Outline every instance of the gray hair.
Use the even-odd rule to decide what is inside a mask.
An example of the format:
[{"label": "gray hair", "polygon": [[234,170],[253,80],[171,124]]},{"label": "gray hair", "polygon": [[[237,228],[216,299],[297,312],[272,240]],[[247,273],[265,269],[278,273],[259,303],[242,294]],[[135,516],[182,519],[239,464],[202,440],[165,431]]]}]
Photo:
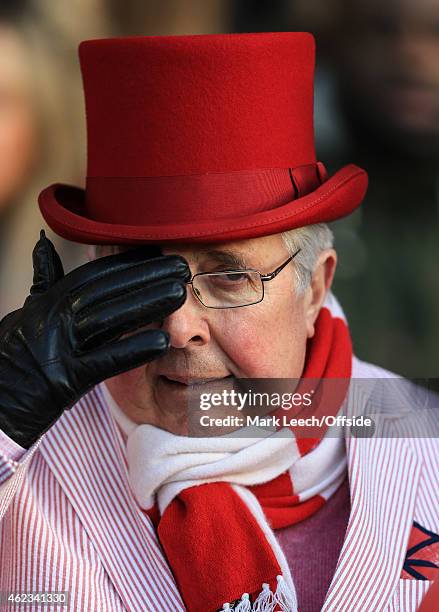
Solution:
[{"label": "gray hair", "polygon": [[[289,254],[293,255],[300,247],[300,251],[293,261],[294,265],[293,267],[297,280],[296,292],[300,295],[309,286],[319,254],[324,250],[333,247],[334,240],[334,236],[332,231],[326,223],[320,223],[306,226],[286,231],[280,234]],[[128,247],[125,245],[92,245],[92,251],[88,253],[94,257],[100,257],[104,255],[114,254]]]},{"label": "gray hair", "polygon": [[286,247],[291,256],[300,248],[301,250],[293,260],[295,273],[297,277],[297,284],[296,289],[298,294],[301,294],[310,284],[318,256],[322,251],[333,247],[334,241],[334,236],[332,231],[327,224],[321,223],[301,227],[283,232],[281,236]]}]

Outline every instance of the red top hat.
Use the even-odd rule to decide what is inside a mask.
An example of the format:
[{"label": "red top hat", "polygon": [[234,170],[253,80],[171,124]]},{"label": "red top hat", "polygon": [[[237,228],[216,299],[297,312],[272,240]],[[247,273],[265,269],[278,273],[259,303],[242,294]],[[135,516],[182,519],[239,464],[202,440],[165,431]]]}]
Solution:
[{"label": "red top hat", "polygon": [[39,206],[48,225],[57,233],[67,239],[85,243],[187,242],[209,242],[249,238],[271,234],[314,223],[330,221],[349,214],[362,202],[367,186],[367,173],[354,165],[345,166],[328,179],[323,164],[316,161],[313,127],[313,106],[314,38],[310,33],[284,32],[278,33],[131,37],[84,41],[78,46],[85,95],[88,141],[88,170],[85,190],[68,185],[54,184],[43,190],[39,197]]}]

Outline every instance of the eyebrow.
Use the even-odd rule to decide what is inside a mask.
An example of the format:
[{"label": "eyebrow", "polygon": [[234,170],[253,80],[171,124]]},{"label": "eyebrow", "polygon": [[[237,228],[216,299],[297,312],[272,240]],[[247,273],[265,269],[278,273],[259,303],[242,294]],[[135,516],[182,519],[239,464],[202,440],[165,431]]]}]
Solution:
[{"label": "eyebrow", "polygon": [[223,250],[215,250],[203,251],[202,255],[206,258],[215,262],[223,264],[231,268],[248,268],[249,266],[243,255],[230,250],[225,249]]}]

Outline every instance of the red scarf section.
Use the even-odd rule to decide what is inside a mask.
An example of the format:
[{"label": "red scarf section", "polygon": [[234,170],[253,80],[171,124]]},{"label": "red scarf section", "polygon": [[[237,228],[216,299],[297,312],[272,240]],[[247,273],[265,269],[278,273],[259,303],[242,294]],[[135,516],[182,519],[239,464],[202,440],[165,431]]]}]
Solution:
[{"label": "red scarf section", "polygon": [[[243,593],[249,593],[252,602],[258,596],[262,583],[268,583],[272,591],[276,590],[277,576],[282,573],[275,555],[257,520],[228,482],[214,482],[186,488],[170,503],[161,518],[156,504],[147,512],[156,527],[159,540],[175,578],[188,612],[213,612],[222,609],[223,603],[238,600]],[[307,381],[312,381],[314,389],[317,381],[318,408],[312,407],[308,414],[337,414],[345,396],[351,375],[352,347],[349,331],[344,321],[333,317],[327,308],[322,308],[317,319],[314,337],[309,340],[303,375],[299,384],[301,393],[307,389]],[[319,494],[303,502],[295,492],[289,472],[285,472],[269,482],[247,487],[257,498],[272,529],[279,529],[301,521],[313,514],[326,502]],[[313,451],[325,431],[319,429],[313,437],[300,437],[300,430],[293,429],[301,456]],[[341,379],[334,392],[333,386],[326,390],[322,379]],[[296,416],[307,416],[303,410]]]}]

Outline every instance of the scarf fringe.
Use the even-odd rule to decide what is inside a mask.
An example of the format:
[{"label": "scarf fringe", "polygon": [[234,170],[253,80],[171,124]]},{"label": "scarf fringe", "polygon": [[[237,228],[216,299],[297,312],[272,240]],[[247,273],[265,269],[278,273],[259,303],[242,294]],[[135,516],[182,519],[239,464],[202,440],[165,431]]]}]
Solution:
[{"label": "scarf fringe", "polygon": [[223,611],[243,612],[274,612],[278,604],[282,612],[297,612],[297,598],[295,593],[290,588],[281,574],[276,577],[278,582],[275,594],[271,591],[268,583],[262,584],[262,590],[252,605],[250,601],[248,593],[244,593],[241,597],[241,601],[233,608],[229,603],[224,603],[222,607]]}]

